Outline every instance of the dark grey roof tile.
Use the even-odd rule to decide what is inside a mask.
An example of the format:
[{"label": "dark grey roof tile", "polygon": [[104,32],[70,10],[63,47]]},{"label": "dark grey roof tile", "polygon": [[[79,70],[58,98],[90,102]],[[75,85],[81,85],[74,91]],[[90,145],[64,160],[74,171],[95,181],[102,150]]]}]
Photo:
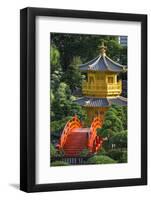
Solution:
[{"label": "dark grey roof tile", "polygon": [[121,72],[125,70],[125,67],[116,62],[115,62],[105,55],[106,56],[99,56],[88,62],[84,64],[80,65],[80,69],[83,71],[91,70],[98,71],[106,71]]},{"label": "dark grey roof tile", "polygon": [[80,98],[75,100],[74,102],[75,102],[82,106],[87,107],[107,107],[114,103],[115,104],[117,104],[123,106],[127,106],[127,99],[123,97],[111,98],[100,98],[86,97],[82,97]]}]

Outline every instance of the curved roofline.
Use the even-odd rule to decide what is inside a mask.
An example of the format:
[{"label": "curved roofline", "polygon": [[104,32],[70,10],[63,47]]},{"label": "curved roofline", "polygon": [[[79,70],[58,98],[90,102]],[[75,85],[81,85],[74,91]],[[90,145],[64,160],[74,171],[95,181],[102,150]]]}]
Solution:
[{"label": "curved roofline", "polygon": [[110,60],[112,63],[117,65],[122,68],[125,67],[127,66],[125,66],[120,64],[114,61],[107,56],[105,57]]},{"label": "curved roofline", "polygon": [[116,62],[111,59],[107,56],[105,55],[107,54],[102,54],[104,55],[100,55],[96,57],[92,60],[84,64],[78,65],[80,66],[80,70],[85,71],[102,71],[107,72],[107,71],[119,73],[125,71],[127,71],[127,67]]},{"label": "curved roofline", "polygon": [[105,59],[106,56],[103,56],[103,60],[108,70],[110,71],[110,69]]},{"label": "curved roofline", "polygon": [[98,60],[97,58],[94,63],[88,66],[90,66],[95,65],[101,58],[103,56],[98,56]]},{"label": "curved roofline", "polygon": [[81,98],[79,98],[73,101],[75,102],[82,106],[87,107],[107,107],[111,105],[112,104],[117,104],[123,106],[127,106],[127,98],[121,97],[123,96],[111,97],[112,98],[106,97],[97,97],[97,98],[85,96]]},{"label": "curved roofline", "polygon": [[95,58],[83,64],[80,64],[79,67],[83,67],[85,66],[92,65],[88,63],[91,63],[92,61],[92,63],[96,61],[100,56],[100,55],[96,57]]}]

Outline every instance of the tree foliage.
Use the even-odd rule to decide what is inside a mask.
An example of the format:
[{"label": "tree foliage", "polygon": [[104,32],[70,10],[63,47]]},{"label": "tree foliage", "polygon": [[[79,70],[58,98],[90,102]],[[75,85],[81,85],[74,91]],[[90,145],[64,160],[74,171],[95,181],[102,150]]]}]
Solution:
[{"label": "tree foliage", "polygon": [[[106,113],[105,116],[103,127],[97,130],[97,134],[104,138],[103,148],[105,149],[105,154],[103,155],[106,155],[120,163],[127,162],[127,153],[126,155],[127,149],[127,108],[125,107],[120,106],[116,105],[113,104]],[[98,152],[98,155],[102,153],[100,152],[102,151]]]},{"label": "tree foliage", "polygon": [[53,144],[51,142],[50,149],[51,159],[55,157],[56,153],[56,150]]},{"label": "tree foliage", "polygon": [[89,153],[89,149],[86,148],[84,149],[80,152],[79,156],[83,157],[88,156]]},{"label": "tree foliage", "polygon": [[73,91],[77,88],[80,88],[81,87],[82,79],[81,70],[80,72],[79,64],[81,64],[81,60],[80,57],[78,57],[74,56],[72,61],[69,65],[68,70],[67,68],[67,73],[65,73],[64,78],[64,79],[69,86],[72,91]]},{"label": "tree foliage", "polygon": [[123,130],[123,125],[119,112],[120,108],[116,110],[114,107],[112,107],[106,112],[105,117],[104,123],[102,127],[102,128],[97,130],[98,135],[100,135],[105,138],[109,139],[118,132],[124,131]]},{"label": "tree foliage", "polygon": [[66,162],[62,161],[53,161],[55,162],[51,162],[51,166],[67,166],[70,165]]},{"label": "tree foliage", "polygon": [[115,148],[127,148],[127,129],[126,131],[122,131],[118,133],[117,133],[113,136],[111,137],[109,142],[111,143],[109,144],[113,144],[117,147]]},{"label": "tree foliage", "polygon": [[84,110],[77,104],[73,101],[74,97],[71,96],[71,91],[69,87],[66,83],[61,82],[58,88],[55,93],[55,98],[53,102],[51,104],[51,110],[54,114],[55,117],[52,116],[52,120],[56,121],[57,120],[61,120],[61,119],[66,117],[67,116],[71,116],[73,117],[76,113],[80,119],[84,119],[86,118],[86,114]]},{"label": "tree foliage", "polygon": [[59,86],[61,80],[62,74],[62,68],[60,64],[60,54],[57,48],[53,45],[52,45],[50,53],[50,57],[51,71],[51,90],[52,90],[51,92],[53,93],[55,89]]},{"label": "tree foliage", "polygon": [[126,47],[122,47],[118,42],[118,37],[114,36],[93,35],[79,34],[67,34],[55,33],[51,33],[51,44],[56,46],[59,51],[60,55],[60,59],[63,69],[63,71],[67,71],[66,70],[72,61],[73,57],[77,57],[77,56],[81,58],[82,63],[86,62],[91,59],[96,57],[99,53],[99,48],[97,48],[101,45],[102,41],[104,42],[108,49],[107,52],[108,56],[115,60],[115,61],[119,61],[122,65],[125,60],[126,60],[127,56],[127,49]]}]

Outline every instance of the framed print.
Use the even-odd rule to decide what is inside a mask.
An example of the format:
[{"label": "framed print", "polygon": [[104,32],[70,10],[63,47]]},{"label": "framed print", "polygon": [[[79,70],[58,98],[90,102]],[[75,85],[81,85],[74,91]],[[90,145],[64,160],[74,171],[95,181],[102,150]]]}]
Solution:
[{"label": "framed print", "polygon": [[20,189],[27,192],[33,192],[63,190],[97,188],[139,185],[147,185],[147,16],[140,14],[110,13],[102,12],[37,8],[26,8],[21,10],[20,15],[20,128]]}]

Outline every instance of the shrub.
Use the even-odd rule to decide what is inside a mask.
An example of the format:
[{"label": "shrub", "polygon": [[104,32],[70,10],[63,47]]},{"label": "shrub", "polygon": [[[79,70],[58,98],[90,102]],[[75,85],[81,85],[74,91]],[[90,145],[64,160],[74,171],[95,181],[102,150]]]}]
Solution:
[{"label": "shrub", "polygon": [[89,149],[86,148],[84,149],[80,152],[79,156],[84,157],[88,155],[89,153]]},{"label": "shrub", "polygon": [[124,151],[121,158],[120,163],[127,163],[127,151]]},{"label": "shrub", "polygon": [[117,148],[127,148],[127,131],[122,131],[118,133],[117,133],[113,136],[110,138],[110,144],[115,144]]},{"label": "shrub", "polygon": [[97,155],[106,155],[107,154],[106,150],[102,147],[97,153]]},{"label": "shrub", "polygon": [[68,166],[69,164],[67,162],[61,161],[55,161],[51,163],[51,166]]},{"label": "shrub", "polygon": [[69,120],[73,117],[68,116],[70,117],[62,118],[64,119],[56,121],[52,121],[50,125],[51,125],[51,132],[57,132],[55,133],[60,132],[61,129],[62,131],[65,126],[68,120]]},{"label": "shrub", "polygon": [[51,158],[55,157],[56,153],[57,153],[55,148],[51,142],[50,148],[50,152]]},{"label": "shrub", "polygon": [[119,149],[114,149],[110,151],[109,151],[107,155],[113,159],[117,161],[119,162],[117,163],[126,163],[127,161],[127,151],[122,151]]},{"label": "shrub", "polygon": [[116,161],[111,158],[107,156],[101,155],[96,155],[88,159],[87,163],[90,164],[105,164],[118,163]]},{"label": "shrub", "polygon": [[123,153],[121,150],[113,149],[114,150],[110,150],[107,155],[113,159],[117,161],[120,161],[121,157],[122,157]]}]

